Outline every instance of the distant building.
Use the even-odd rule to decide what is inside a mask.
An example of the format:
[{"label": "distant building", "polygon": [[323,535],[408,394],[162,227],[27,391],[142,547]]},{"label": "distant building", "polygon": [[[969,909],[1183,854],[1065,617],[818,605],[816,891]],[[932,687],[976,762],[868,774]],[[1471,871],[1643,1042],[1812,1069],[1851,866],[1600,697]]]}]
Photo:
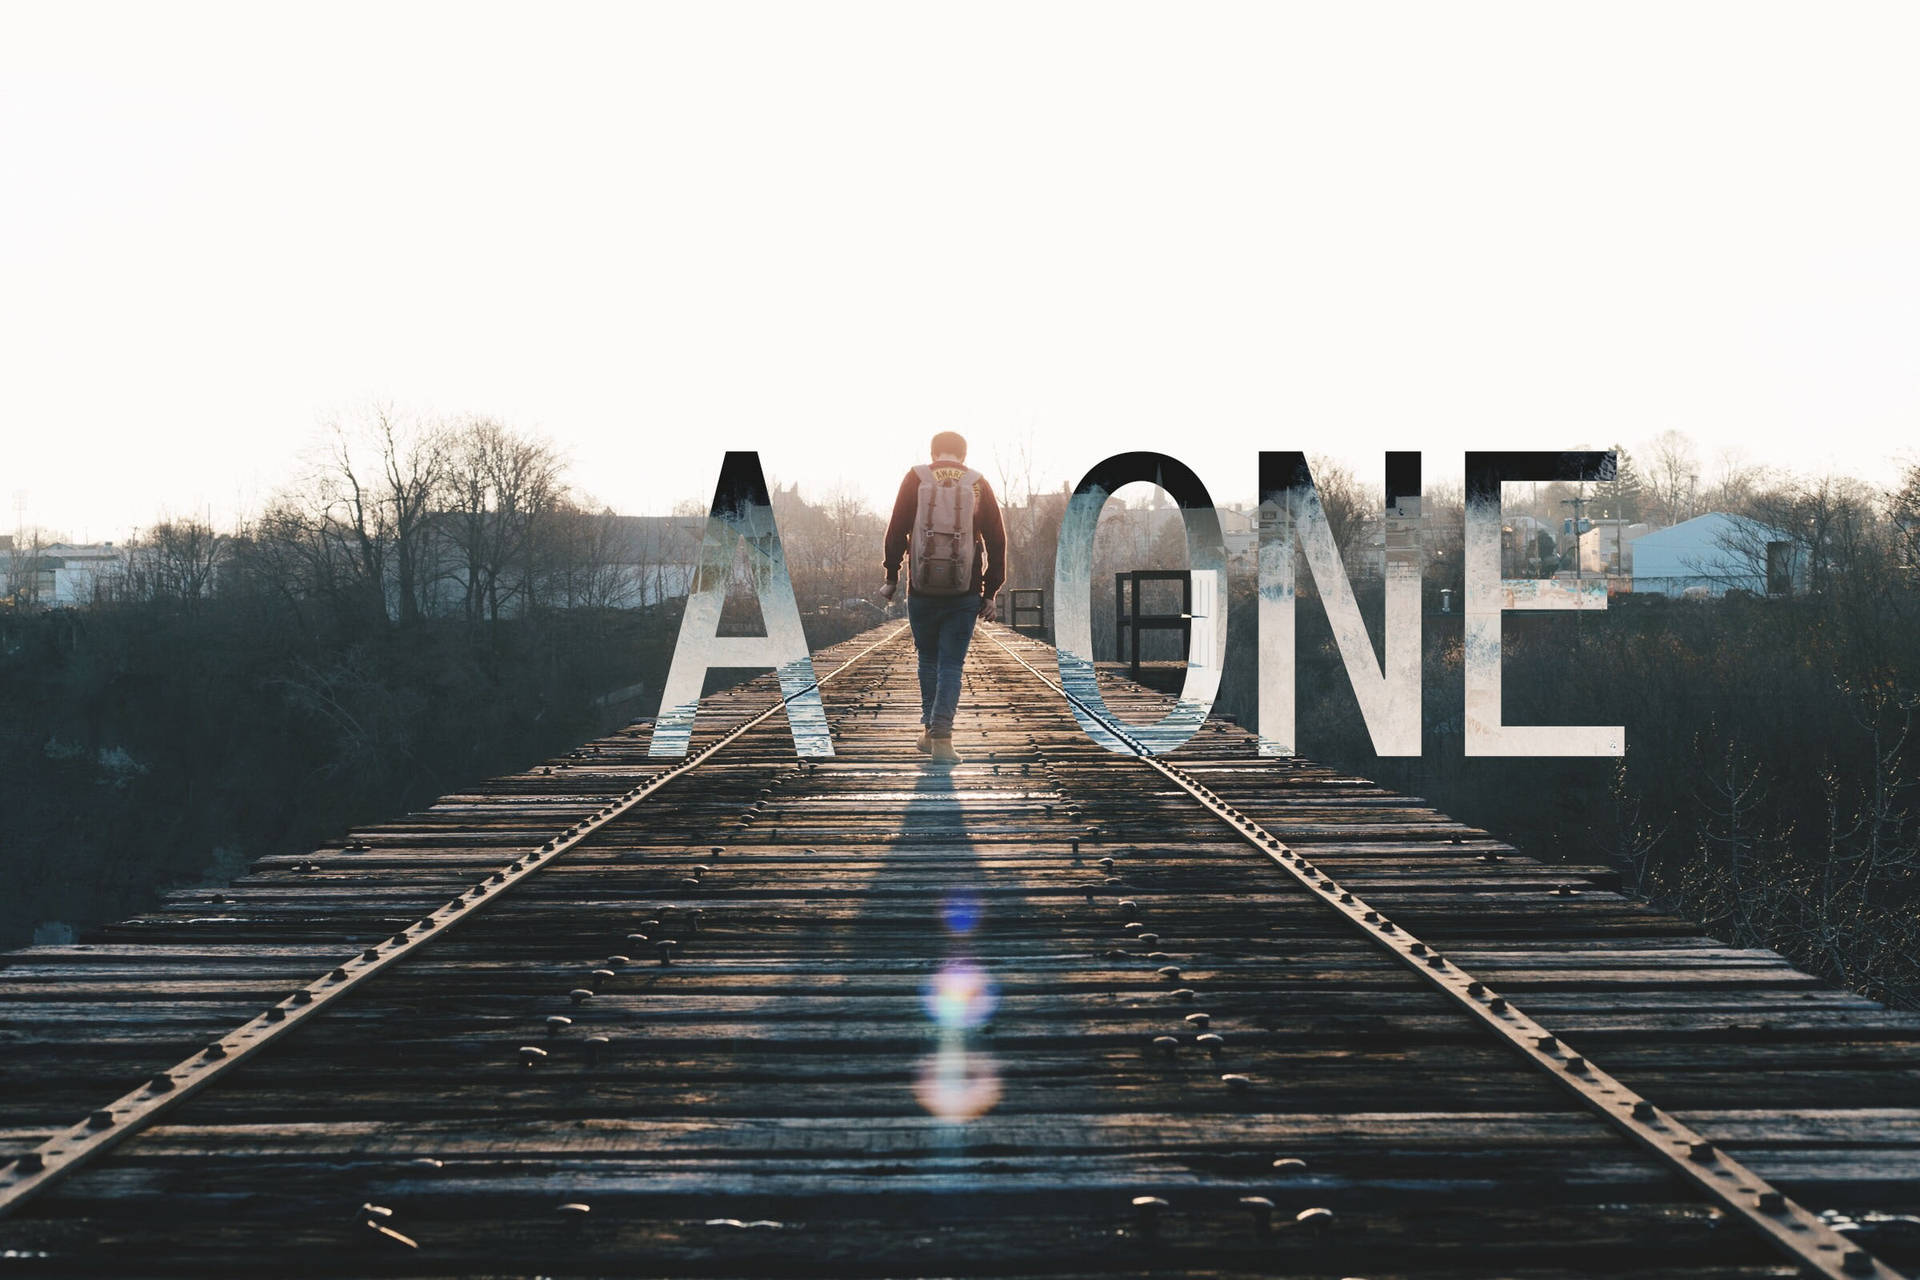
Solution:
[{"label": "distant building", "polygon": [[1803,577],[1802,561],[1791,539],[1783,532],[1745,517],[1726,513],[1709,513],[1640,537],[1631,545],[1633,592],[1685,596],[1720,596],[1735,588],[1759,595],[1786,595],[1800,588]]},{"label": "distant building", "polygon": [[15,545],[15,538],[6,535],[0,542],[0,583],[16,605],[36,605],[41,607],[84,606],[115,597],[125,581],[127,570],[126,553],[111,542],[83,545],[56,542],[36,547]]},{"label": "distant building", "polygon": [[1583,570],[1617,576],[1632,574],[1637,543],[1652,531],[1647,523],[1608,517],[1601,517],[1582,521],[1587,527],[1579,536],[1579,556]]},{"label": "distant building", "polygon": [[1227,507],[1218,510],[1227,557],[1230,563],[1253,564],[1257,556],[1258,536],[1262,518],[1259,510],[1249,510]]}]

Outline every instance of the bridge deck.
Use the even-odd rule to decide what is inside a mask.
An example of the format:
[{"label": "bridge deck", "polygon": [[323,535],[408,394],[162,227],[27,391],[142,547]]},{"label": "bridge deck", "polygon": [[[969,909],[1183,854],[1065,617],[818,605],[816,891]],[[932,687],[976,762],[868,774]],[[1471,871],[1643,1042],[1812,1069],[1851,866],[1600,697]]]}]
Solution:
[{"label": "bridge deck", "polygon": [[[666,776],[640,726],[549,762],[304,857],[268,857],[227,891],[193,891],[78,944],[14,952],[0,969],[0,1158],[45,1152],[45,1185],[27,1199],[23,1164],[0,1169],[18,1204],[0,1224],[0,1271],[25,1275],[535,1274],[1065,1275],[1176,1270],[1207,1275],[1760,1277],[1797,1274],[1769,1240],[1622,1134],[1165,775],[1093,744],[1021,657],[1050,672],[1051,651],[996,627],[975,642],[956,769],[930,769],[912,746],[917,707],[911,649],[890,627],[821,655],[824,690],[837,756],[799,763],[778,713],[637,800],[631,790]],[[1768,952],[1730,948],[1614,892],[1606,870],[1542,864],[1405,796],[1306,762],[1257,759],[1244,731],[1215,724],[1178,755],[1191,779],[1681,1122],[1810,1209],[1853,1220],[1860,1275],[1920,1261],[1920,1019],[1823,985]],[[511,858],[510,882],[364,977],[350,967],[485,880]],[[770,706],[770,681],[711,698],[694,738],[698,750]],[[325,1005],[255,1052],[238,1028],[300,989]],[[97,1132],[125,1138],[81,1167],[71,1125],[106,1108]],[[1144,719],[1167,699],[1112,680],[1114,709]],[[213,1041],[245,1060],[196,1086]],[[183,1101],[137,1087],[171,1069]],[[567,827],[558,855],[513,871]],[[329,999],[325,975],[339,965],[352,989]],[[167,1107],[136,1133],[141,1098]]]}]

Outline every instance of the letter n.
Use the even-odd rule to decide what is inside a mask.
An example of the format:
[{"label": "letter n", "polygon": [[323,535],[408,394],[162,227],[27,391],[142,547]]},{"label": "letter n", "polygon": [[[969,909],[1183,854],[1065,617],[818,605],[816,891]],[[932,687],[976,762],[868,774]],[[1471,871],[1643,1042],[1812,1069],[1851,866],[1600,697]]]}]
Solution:
[{"label": "letter n", "polygon": [[[706,676],[715,667],[773,668],[777,671],[789,726],[800,756],[827,757],[833,754],[820,694],[773,514],[767,486],[756,451],[728,451],[723,463],[649,749],[649,757],[685,756]],[[750,578],[767,633],[760,637],[720,636],[717,631],[736,554],[744,538]]]},{"label": "letter n", "polygon": [[1303,549],[1375,750],[1381,756],[1418,756],[1421,751],[1421,566],[1419,537],[1421,466],[1418,452],[1389,452],[1386,456],[1387,489],[1382,525],[1385,561],[1384,602],[1384,661],[1378,662],[1329,522],[1302,452],[1261,452],[1258,465],[1261,496],[1258,555],[1260,679],[1259,752],[1266,757],[1295,755],[1296,707],[1295,642],[1296,546]]}]

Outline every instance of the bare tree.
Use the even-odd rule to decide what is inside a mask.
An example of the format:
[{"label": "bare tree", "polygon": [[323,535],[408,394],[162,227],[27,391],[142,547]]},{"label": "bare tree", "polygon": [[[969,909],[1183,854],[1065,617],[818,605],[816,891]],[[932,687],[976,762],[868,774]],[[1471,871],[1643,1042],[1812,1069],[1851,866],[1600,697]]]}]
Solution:
[{"label": "bare tree", "polygon": [[1765,572],[1765,542],[1770,539],[1791,541],[1805,570],[1807,590],[1819,595],[1838,589],[1874,589],[1884,558],[1885,531],[1880,521],[1878,494],[1857,479],[1832,474],[1814,478],[1792,477],[1750,495],[1742,513],[1755,522],[1738,548],[1760,574]]},{"label": "bare tree", "polygon": [[374,425],[385,489],[384,530],[392,541],[396,596],[402,625],[416,624],[422,616],[422,596],[434,511],[444,500],[449,487],[451,447],[448,430],[438,425],[408,426],[399,422],[390,410],[378,411]]},{"label": "bare tree", "polygon": [[1355,562],[1354,551],[1368,524],[1370,513],[1378,510],[1378,499],[1368,500],[1350,467],[1324,455],[1316,455],[1308,460],[1315,488],[1336,544],[1350,572],[1362,567]]},{"label": "bare tree", "polygon": [[558,451],[545,441],[519,436],[492,419],[474,418],[456,428],[450,442],[450,532],[462,563],[465,613],[469,621],[499,621],[504,609],[519,601],[529,608],[537,605],[538,540],[567,497]]},{"label": "bare tree", "polygon": [[129,588],[136,598],[173,601],[192,606],[210,596],[218,564],[227,540],[203,520],[189,519],[163,519],[137,540],[129,555]]},{"label": "bare tree", "polygon": [[40,603],[43,594],[41,561],[47,546],[62,540],[38,526],[20,528],[13,537],[8,560],[7,596],[17,606],[30,606]]},{"label": "bare tree", "polygon": [[338,543],[351,570],[348,592],[371,619],[389,620],[386,596],[387,541],[382,526],[382,513],[378,490],[361,464],[352,434],[337,423],[332,427],[324,458],[314,478],[310,503],[322,539]]},{"label": "bare tree", "polygon": [[1699,465],[1691,440],[1680,431],[1669,429],[1654,438],[1644,452],[1650,463],[1647,481],[1653,493],[1654,504],[1670,526],[1691,516],[1698,478]]},{"label": "bare tree", "polygon": [[1920,578],[1920,463],[1909,463],[1898,486],[1886,495],[1886,506],[1899,551],[1899,565],[1908,583]]}]

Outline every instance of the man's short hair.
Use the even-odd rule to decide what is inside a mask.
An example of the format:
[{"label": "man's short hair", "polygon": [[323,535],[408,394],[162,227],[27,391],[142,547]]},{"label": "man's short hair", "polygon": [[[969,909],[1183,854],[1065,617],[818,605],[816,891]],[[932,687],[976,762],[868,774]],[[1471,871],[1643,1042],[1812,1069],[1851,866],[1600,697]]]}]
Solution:
[{"label": "man's short hair", "polygon": [[964,462],[967,452],[967,441],[959,433],[951,431],[942,431],[933,437],[931,443],[931,453],[934,458],[950,457]]}]

